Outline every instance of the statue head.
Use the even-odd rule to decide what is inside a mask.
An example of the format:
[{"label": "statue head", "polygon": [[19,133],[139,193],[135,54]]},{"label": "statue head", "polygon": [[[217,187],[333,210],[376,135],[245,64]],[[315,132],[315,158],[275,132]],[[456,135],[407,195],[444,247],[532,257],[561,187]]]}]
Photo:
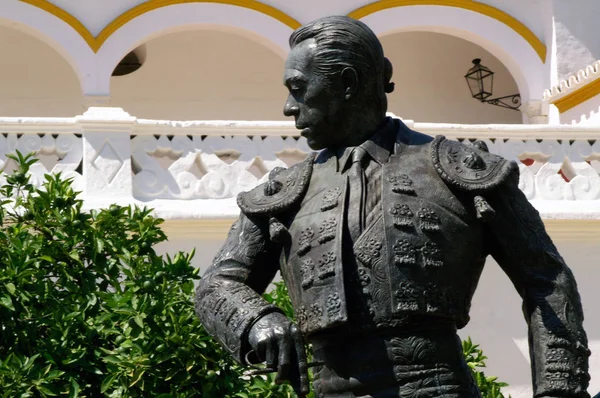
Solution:
[{"label": "statue head", "polygon": [[392,65],[384,56],[382,46],[375,34],[362,22],[343,16],[332,16],[316,20],[297,29],[289,39],[291,50],[286,63],[284,75],[284,83],[290,92],[284,108],[284,114],[295,118],[296,126],[307,139],[309,146],[313,149],[333,148],[360,144],[383,123],[387,109],[387,94],[393,91],[393,85],[390,81],[392,74]]}]

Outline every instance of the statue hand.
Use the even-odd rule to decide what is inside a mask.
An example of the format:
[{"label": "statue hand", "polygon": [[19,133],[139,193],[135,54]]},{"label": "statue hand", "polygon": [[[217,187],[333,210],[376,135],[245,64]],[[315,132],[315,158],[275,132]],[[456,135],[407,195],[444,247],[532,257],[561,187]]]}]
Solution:
[{"label": "statue hand", "polygon": [[309,393],[308,369],[304,343],[299,328],[284,315],[280,313],[270,313],[257,320],[248,333],[248,341],[254,352],[253,362],[266,362],[267,367],[274,369],[277,373],[275,381],[279,383],[290,381],[296,392],[300,397]]}]

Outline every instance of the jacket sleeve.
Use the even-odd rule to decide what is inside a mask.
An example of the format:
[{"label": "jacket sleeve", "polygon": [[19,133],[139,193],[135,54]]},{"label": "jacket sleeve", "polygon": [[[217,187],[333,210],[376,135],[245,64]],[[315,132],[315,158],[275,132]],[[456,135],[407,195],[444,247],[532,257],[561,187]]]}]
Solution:
[{"label": "jacket sleeve", "polygon": [[546,231],[539,214],[518,188],[518,168],[502,185],[485,197],[497,214],[488,222],[490,238],[490,252],[509,277],[523,300],[523,312],[529,328],[529,341],[534,393],[534,397],[590,397],[586,391],[589,383],[587,337],[582,325],[583,321],[582,305],[573,274],[560,255]]},{"label": "jacket sleeve", "polygon": [[248,351],[247,334],[254,321],[269,312],[282,312],[279,308],[266,302],[261,295],[274,277],[279,267],[278,261],[280,250],[270,241],[267,220],[262,218],[250,218],[242,213],[239,219],[233,224],[225,243],[200,281],[196,291],[195,310],[207,332],[218,340],[225,349],[241,364],[247,365],[245,358]]}]

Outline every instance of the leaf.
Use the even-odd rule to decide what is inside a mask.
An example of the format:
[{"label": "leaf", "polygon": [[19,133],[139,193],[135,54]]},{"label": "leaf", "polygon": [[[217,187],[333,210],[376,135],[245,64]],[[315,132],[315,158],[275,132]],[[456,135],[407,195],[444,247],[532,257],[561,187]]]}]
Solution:
[{"label": "leaf", "polygon": [[76,398],[79,396],[80,388],[80,387],[76,380],[72,378],[71,381],[71,386],[72,388],[69,395],[69,398]]},{"label": "leaf", "polygon": [[99,253],[103,252],[104,248],[104,241],[101,239],[100,238],[96,238],[95,240],[96,246],[96,251]]},{"label": "leaf", "polygon": [[171,369],[167,374],[165,378],[165,381],[167,381],[173,378],[179,371],[179,369],[175,368],[173,369]]},{"label": "leaf", "polygon": [[14,305],[11,298],[9,296],[5,295],[4,294],[1,298],[0,296],[0,305],[1,305],[14,312],[15,310]]},{"label": "leaf", "polygon": [[107,363],[118,364],[122,363],[121,362],[117,357],[111,355],[103,357],[103,361]]},{"label": "leaf", "polygon": [[118,373],[115,373],[110,376],[104,379],[101,385],[101,393],[105,393],[112,385],[119,375]]},{"label": "leaf", "polygon": [[37,385],[36,388],[39,391],[45,395],[50,396],[56,396],[59,395],[53,392],[53,391],[46,387],[41,385]]},{"label": "leaf", "polygon": [[136,324],[141,328],[145,327],[144,326],[143,320],[141,316],[139,314],[135,316],[133,318]]},{"label": "leaf", "polygon": [[6,283],[5,286],[9,294],[14,295],[16,290],[16,288],[14,284],[9,282],[10,283]]},{"label": "leaf", "polygon": [[133,379],[133,380],[129,386],[130,388],[134,386],[137,382],[138,383],[142,376],[145,372],[145,369],[138,369],[135,373]]},{"label": "leaf", "polygon": [[[50,380],[57,378],[61,376],[66,373],[64,371],[54,370],[48,373],[46,377],[49,381]],[[51,365],[49,365],[48,368],[49,369]]]},{"label": "leaf", "polygon": [[188,372],[194,367],[195,363],[193,359],[189,359],[186,364],[186,371]]}]

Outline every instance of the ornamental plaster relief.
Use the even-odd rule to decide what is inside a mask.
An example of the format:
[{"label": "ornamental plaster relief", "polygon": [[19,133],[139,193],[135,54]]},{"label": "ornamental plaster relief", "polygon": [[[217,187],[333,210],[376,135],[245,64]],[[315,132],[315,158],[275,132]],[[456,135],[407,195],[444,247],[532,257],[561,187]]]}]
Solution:
[{"label": "ornamental plaster relief", "polygon": [[[265,180],[274,167],[287,167],[302,160],[311,151],[290,122],[242,122],[238,121],[190,122],[139,120],[118,108],[91,108],[87,113],[76,118],[10,118],[0,119],[0,168],[9,171],[11,167],[5,155],[19,149],[23,154],[35,150],[43,160],[31,170],[34,182],[39,185],[44,174],[60,172],[75,179],[76,188],[82,191],[89,206],[104,206],[114,203],[151,205],[162,217],[179,219],[233,217],[238,211],[234,199],[239,192],[249,190]],[[600,143],[596,127],[533,125],[454,125],[405,121],[411,128],[433,136],[439,134],[461,141],[483,140],[492,152],[519,163],[521,174],[519,186],[529,200],[551,218],[600,218]]]},{"label": "ornamental plaster relief", "polygon": [[552,86],[551,88],[544,91],[544,99],[554,103],[569,94],[591,83],[600,77],[600,60],[599,60],[574,74],[565,79],[560,81],[559,84]]},{"label": "ornamental plaster relief", "polygon": [[[156,138],[152,136],[138,136],[132,140],[132,157],[136,174],[133,180],[134,196],[143,199],[216,199],[233,198],[240,192],[248,190],[265,181],[268,172],[278,166],[286,167],[309,152],[304,141],[286,137],[207,137],[203,139],[198,136],[187,137],[175,136],[170,139],[163,135]],[[529,200],[600,200],[600,141],[576,140],[571,141],[563,140],[509,139],[484,139],[491,152],[520,163],[521,176],[519,186]],[[276,155],[283,153],[284,149],[297,151],[297,157],[287,163]],[[164,157],[172,158],[172,165],[162,161]]]},{"label": "ornamental plaster relief", "polygon": [[[141,198],[182,199],[215,199],[234,198],[240,192],[249,190],[266,180],[268,173],[276,167],[286,167],[304,157],[309,151],[304,140],[300,141],[290,137],[256,137],[180,136],[169,137],[162,135],[157,138],[153,136],[137,136],[132,141],[132,157],[135,174],[133,181],[134,196]],[[169,161],[165,162],[165,158],[172,159],[172,164],[168,165]]]},{"label": "ornamental plaster relief", "polygon": [[[82,151],[83,147],[81,137],[71,133],[57,135],[49,133],[29,134],[5,133],[0,135],[0,170],[9,172],[15,169],[15,163],[6,156],[17,152],[25,153],[36,152],[40,161],[31,166],[30,171],[31,183],[35,186],[41,186],[47,174],[60,174],[65,178],[72,178],[74,191],[83,191],[85,183],[79,170],[83,157]],[[0,174],[0,186],[6,183],[5,174]]]}]

